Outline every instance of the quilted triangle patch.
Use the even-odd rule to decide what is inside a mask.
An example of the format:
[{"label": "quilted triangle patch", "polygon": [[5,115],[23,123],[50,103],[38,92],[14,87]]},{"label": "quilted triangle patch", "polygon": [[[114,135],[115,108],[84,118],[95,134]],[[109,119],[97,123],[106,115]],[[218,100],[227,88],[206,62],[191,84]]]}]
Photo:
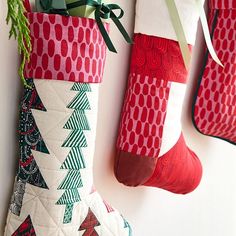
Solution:
[{"label": "quilted triangle patch", "polygon": [[79,130],[75,129],[77,130],[74,130],[70,133],[68,137],[63,144],[63,147],[87,147],[87,144],[85,136],[83,132],[84,131]]},{"label": "quilted triangle patch", "polygon": [[84,231],[83,236],[99,236],[95,229],[95,227],[100,226],[100,223],[94,214],[89,207],[88,213],[85,219],[82,223],[79,229],[79,231],[85,230],[85,233]]},{"label": "quilted triangle patch", "polygon": [[70,90],[76,91],[80,91],[91,92],[91,88],[89,83],[74,83],[72,89]]},{"label": "quilted triangle patch", "polygon": [[71,148],[71,150],[68,155],[64,162],[63,163],[61,167],[61,169],[76,170],[84,169],[85,167],[85,163],[82,151],[81,152],[80,148]]},{"label": "quilted triangle patch", "polygon": [[83,186],[80,172],[79,170],[69,170],[69,171],[65,178],[61,184],[58,188],[59,189],[70,189],[81,188]]},{"label": "quilted triangle patch", "polygon": [[64,127],[65,129],[69,129],[73,130],[75,129],[86,130],[90,130],[90,129],[86,115],[84,110],[75,110],[67,122]]},{"label": "quilted triangle patch", "polygon": [[67,107],[72,109],[83,110],[90,110],[91,108],[89,102],[89,101],[85,92],[84,91],[80,91],[82,92],[79,92],[76,96]]},{"label": "quilted triangle patch", "polygon": [[65,205],[70,204],[81,201],[81,199],[79,193],[77,189],[67,189],[63,194],[59,200],[57,202],[58,205]]},{"label": "quilted triangle patch", "polygon": [[26,219],[19,227],[12,235],[13,236],[36,236],[35,230],[32,223],[30,216],[29,215]]},{"label": "quilted triangle patch", "polygon": [[83,187],[82,178],[81,179],[80,169],[84,169],[86,167],[82,151],[80,150],[88,146],[84,130],[91,130],[86,116],[85,111],[91,109],[86,93],[91,91],[90,85],[83,83],[74,83],[71,90],[78,91],[77,95],[72,100],[67,107],[74,110],[72,114],[64,126],[65,130],[66,129],[72,130],[69,135],[63,143],[62,147],[67,147],[71,149],[68,155],[62,164],[61,169],[68,170],[68,172],[65,178],[59,186],[58,189],[65,190],[64,194],[61,197],[57,202],[57,204],[66,205],[63,223],[70,223],[72,220],[73,208],[73,204],[82,200],[77,189]]}]

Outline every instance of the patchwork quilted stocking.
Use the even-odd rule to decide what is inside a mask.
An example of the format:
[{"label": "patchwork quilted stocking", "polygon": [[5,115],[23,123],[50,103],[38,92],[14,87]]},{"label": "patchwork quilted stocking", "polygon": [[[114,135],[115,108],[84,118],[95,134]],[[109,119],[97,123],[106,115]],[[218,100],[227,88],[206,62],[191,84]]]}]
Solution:
[{"label": "patchwork quilted stocking", "polygon": [[[93,160],[95,144],[97,117],[98,89],[102,78],[106,55],[106,45],[95,20],[91,19],[50,14],[28,12],[27,17],[30,24],[30,32],[32,40],[32,50],[29,63],[26,65],[24,73],[28,85],[25,89],[20,108],[19,138],[20,150],[19,166],[4,235],[9,236],[32,235],[41,236],[64,236],[73,235],[94,236],[98,235],[105,236],[131,236],[131,230],[129,224],[118,212],[103,200],[93,186]],[[107,31],[108,24],[104,24]]]},{"label": "patchwork quilted stocking", "polygon": [[[189,149],[185,142],[181,129],[181,112],[184,99],[186,85],[187,71],[182,57],[181,52],[165,1],[151,1],[137,0],[134,42],[132,53],[128,85],[124,103],[117,145],[117,154],[115,164],[115,174],[118,180],[122,183],[129,186],[137,186],[141,185],[157,187],[170,191],[174,193],[185,194],[194,190],[198,185],[200,181],[202,173],[202,168],[199,160],[195,153]],[[194,44],[197,26],[198,15],[194,1],[182,0],[176,2],[187,40],[190,45]]]},{"label": "patchwork quilted stocking", "polygon": [[193,109],[193,120],[196,127],[203,134],[223,139],[236,145],[236,52],[236,0],[209,0],[209,25],[212,35],[212,41],[216,51],[225,67],[219,66],[211,57],[206,50],[205,59],[202,66],[198,80],[198,87],[195,98]]}]

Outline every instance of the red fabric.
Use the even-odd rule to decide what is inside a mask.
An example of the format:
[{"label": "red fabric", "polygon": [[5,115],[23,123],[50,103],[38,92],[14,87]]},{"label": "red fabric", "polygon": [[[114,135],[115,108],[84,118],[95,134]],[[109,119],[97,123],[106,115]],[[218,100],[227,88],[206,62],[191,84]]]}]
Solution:
[{"label": "red fabric", "polygon": [[[209,23],[211,31],[214,31],[213,36],[213,45],[218,55],[224,66],[224,68],[220,66],[207,54],[206,55],[207,59],[203,71],[199,78],[199,86],[196,99],[194,105],[194,122],[199,131],[204,134],[224,139],[233,143],[236,143],[236,52],[236,9],[230,9],[218,10],[218,14],[215,9],[211,9],[209,19],[210,17]],[[218,1],[220,2],[214,2],[216,5],[210,5],[210,8],[215,8],[217,3],[219,8],[229,7],[229,5],[236,1]],[[215,16],[218,18],[215,26],[214,21]],[[224,6],[220,4],[225,4]]]},{"label": "red fabric", "polygon": [[29,1],[30,0],[24,0],[23,3],[25,8],[27,12],[31,12],[31,5]]},{"label": "red fabric", "polygon": [[118,135],[117,147],[123,151],[144,156],[158,157],[159,155],[162,139],[163,131],[170,88],[172,82],[186,83],[187,72],[184,65],[180,49],[179,48],[179,44],[175,41],[162,38],[140,34],[134,34],[134,45],[132,51],[132,55],[130,67],[130,72],[127,91],[122,114],[119,136]]},{"label": "red fabric", "polygon": [[[45,79],[62,80],[74,82],[89,83],[100,83],[102,80],[106,56],[106,45],[99,30],[95,20],[86,18],[72,17],[67,17],[58,15],[39,13],[28,13],[27,15],[29,20],[32,43],[32,50],[30,60],[30,62],[25,65],[25,77],[30,78]],[[107,31],[108,29],[108,24],[104,24]]]},{"label": "red fabric", "polygon": [[88,213],[85,219],[82,223],[79,229],[79,231],[85,230],[86,231],[82,234],[85,236],[99,236],[95,229],[96,226],[100,226],[100,224],[98,220],[94,214],[89,207]]},{"label": "red fabric", "polygon": [[26,219],[19,227],[12,235],[13,236],[36,236],[36,235],[31,219],[29,215]]},{"label": "red fabric", "polygon": [[202,175],[202,167],[200,162],[198,158],[194,152],[189,149],[186,145],[183,135],[181,135],[178,141],[174,147],[168,152],[162,156],[157,160],[155,171],[151,177],[144,185],[153,187],[157,187],[176,193],[180,194],[184,194],[188,193],[192,191],[199,185]]},{"label": "red fabric", "polygon": [[121,125],[117,145],[121,150],[135,154],[145,156],[158,157],[160,150],[162,140],[163,130],[170,88],[170,82],[163,80],[158,80],[154,78],[141,75],[130,74],[129,79],[129,83],[121,119]]},{"label": "red fabric", "polygon": [[234,0],[210,0],[209,3],[210,3],[209,5],[211,9],[236,9],[236,1]]},{"label": "red fabric", "polygon": [[[134,42],[131,62],[130,69],[130,74],[134,73],[143,77],[147,76],[157,80],[162,79],[168,81],[183,83],[186,83],[187,74],[178,42],[171,40],[163,38],[141,34],[134,34]],[[191,46],[189,46],[189,47],[191,51]]]}]

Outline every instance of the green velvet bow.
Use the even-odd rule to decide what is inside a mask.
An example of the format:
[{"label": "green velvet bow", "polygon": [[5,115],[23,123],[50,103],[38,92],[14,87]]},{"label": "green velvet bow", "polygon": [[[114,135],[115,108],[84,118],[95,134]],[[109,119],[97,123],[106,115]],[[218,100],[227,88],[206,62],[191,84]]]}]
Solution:
[{"label": "green velvet bow", "polygon": [[[102,3],[102,0],[95,1],[93,0],[81,0],[71,3],[66,4],[67,10],[87,5],[95,8],[95,19],[97,23],[99,29],[109,50],[113,52],[117,52],[106,30],[102,21],[102,19],[112,19],[112,20],[115,24],[123,36],[127,43],[132,43],[132,41],[127,32],[123,26],[120,21],[124,14],[124,12],[119,5],[115,4],[108,4]],[[43,8],[45,12],[51,13],[56,10],[53,6],[52,4],[54,1],[60,2],[57,0],[40,0]],[[120,10],[120,14],[118,16],[113,12],[116,10]]]},{"label": "green velvet bow", "polygon": [[[119,5],[115,4],[108,4],[102,3],[102,0],[95,1],[93,0],[82,0],[71,3],[67,4],[67,8],[68,10],[74,8],[86,5],[90,6],[95,7],[95,19],[106,44],[109,50],[113,52],[117,52],[105,28],[103,24],[102,19],[112,19],[112,20],[115,24],[123,36],[127,43],[132,43],[132,41],[119,19],[123,18],[124,12]],[[120,10],[120,14],[117,16],[114,12],[114,10]]]}]

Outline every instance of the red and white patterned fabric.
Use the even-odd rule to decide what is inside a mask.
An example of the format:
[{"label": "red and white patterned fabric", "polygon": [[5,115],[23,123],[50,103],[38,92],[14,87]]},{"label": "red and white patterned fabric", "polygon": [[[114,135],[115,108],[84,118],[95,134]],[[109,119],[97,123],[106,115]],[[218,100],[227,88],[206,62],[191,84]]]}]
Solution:
[{"label": "red and white patterned fabric", "polygon": [[[188,148],[185,142],[181,129],[181,112],[185,94],[186,82],[188,72],[185,68],[181,53],[165,3],[165,1],[149,1],[152,7],[143,0],[137,0],[135,31],[127,89],[122,113],[119,133],[117,143],[117,154],[115,164],[115,174],[118,180],[124,184],[130,186],[137,186],[142,185],[161,188],[175,193],[184,194],[191,192],[197,187],[200,181],[202,173],[202,169],[201,164],[195,153]],[[197,12],[194,1],[184,0],[186,1],[179,1],[177,5],[187,38],[190,50],[195,37],[197,19],[195,9]],[[156,14],[156,9],[163,9],[162,14]],[[159,20],[164,27],[162,32],[158,24]],[[161,15],[165,15],[164,21]],[[146,28],[143,26],[146,21]]]},{"label": "red and white patterned fabric", "polygon": [[[98,29],[96,22],[92,19],[81,18],[39,13],[29,13],[27,14],[30,24],[30,29],[32,41],[32,52],[30,61],[25,68],[25,76],[28,78],[38,78],[62,80],[77,82],[83,82],[100,83],[102,79],[106,55],[106,45]],[[108,24],[104,24],[107,31],[108,29]]]},{"label": "red and white patterned fabric", "polygon": [[209,0],[209,4],[210,8],[215,9],[235,9],[236,7],[236,2],[233,0]]},{"label": "red and white patterned fabric", "polygon": [[211,0],[209,3],[209,27],[212,33],[212,41],[216,51],[224,66],[223,68],[215,62],[207,52],[206,53],[204,63],[198,79],[199,81],[193,108],[193,120],[196,127],[203,134],[223,139],[232,143],[236,144],[236,39],[236,1],[232,0]]}]

